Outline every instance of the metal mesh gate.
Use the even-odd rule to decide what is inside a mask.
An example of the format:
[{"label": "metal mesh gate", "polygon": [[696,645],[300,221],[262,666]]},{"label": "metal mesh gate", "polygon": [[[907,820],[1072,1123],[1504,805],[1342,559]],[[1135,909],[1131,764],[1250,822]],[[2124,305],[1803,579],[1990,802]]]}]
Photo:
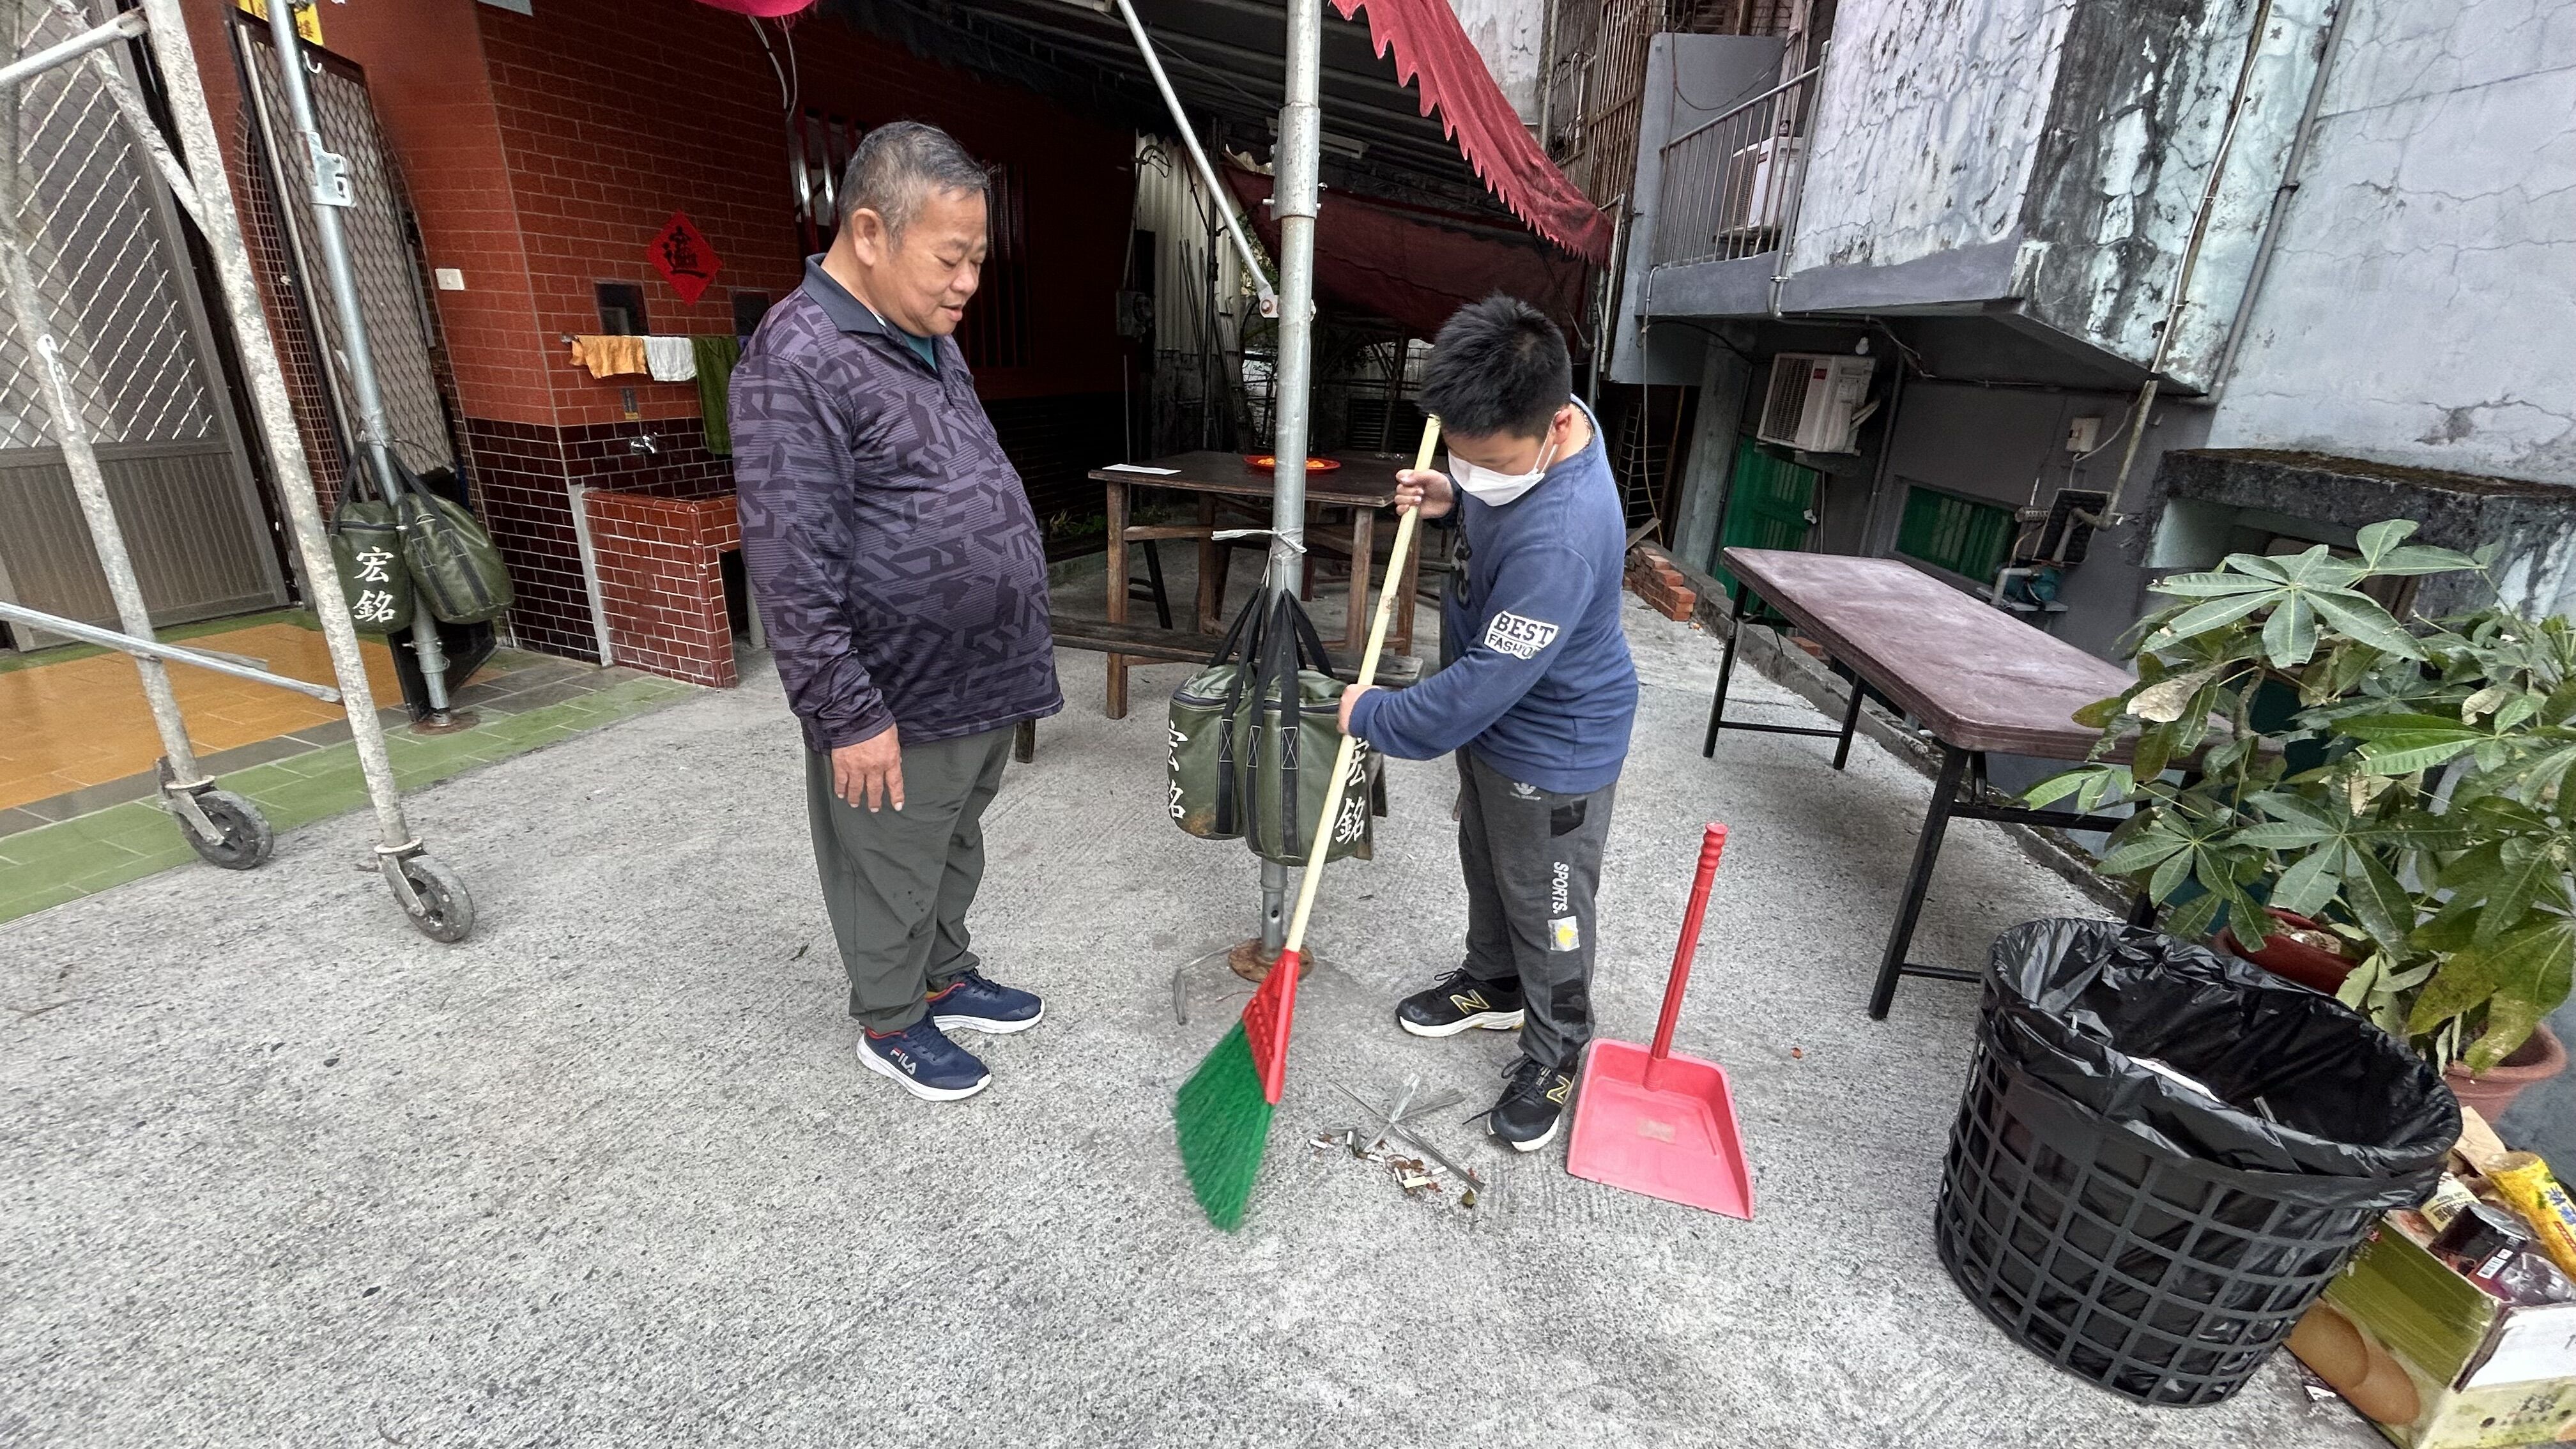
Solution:
[{"label": "metal mesh gate", "polygon": [[[373,359],[397,455],[414,473],[455,466],[458,454],[441,394],[435,359],[434,314],[423,291],[418,255],[409,237],[400,187],[361,75],[334,57],[308,51],[319,67],[308,69],[308,83],[325,145],[345,158],[353,202],[342,214]],[[281,93],[277,54],[261,26],[246,20],[235,31],[246,61],[260,142],[290,204],[278,206],[299,271],[313,283],[299,289],[317,339],[337,339],[340,325],[328,288],[322,286],[303,201],[311,185],[311,161],[301,146],[281,143],[292,134]],[[322,345],[345,436],[355,437],[353,395],[337,343]]]},{"label": "metal mesh gate", "polygon": [[[51,331],[96,446],[154,618],[172,622],[283,602],[282,583],[267,523],[211,366],[212,348],[165,193],[121,124],[107,90],[86,67],[59,67],[0,94],[0,184],[42,294],[54,299]],[[64,617],[103,622],[115,613],[38,394],[37,360],[18,321],[0,309],[0,595]],[[18,54],[65,40],[84,29],[43,0],[0,0]]]}]

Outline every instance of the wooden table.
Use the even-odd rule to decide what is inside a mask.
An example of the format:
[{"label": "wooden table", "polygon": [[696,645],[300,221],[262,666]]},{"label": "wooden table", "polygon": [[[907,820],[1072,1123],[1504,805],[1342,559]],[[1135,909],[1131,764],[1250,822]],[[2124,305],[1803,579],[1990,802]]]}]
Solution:
[{"label": "wooden table", "polygon": [[[1250,467],[1238,453],[1196,451],[1154,459],[1137,466],[1172,471],[1155,473],[1109,468],[1091,470],[1087,477],[1104,485],[1109,544],[1107,606],[1112,631],[1126,626],[1129,602],[1127,543],[1187,538],[1198,543],[1197,629],[1202,635],[1219,632],[1221,605],[1218,530],[1220,504],[1232,500],[1259,500],[1263,507],[1256,527],[1268,525],[1267,505],[1274,491],[1271,471]],[[1358,454],[1336,456],[1340,469],[1307,475],[1307,508],[1351,508],[1349,606],[1344,638],[1327,643],[1346,650],[1366,628],[1377,511],[1392,506],[1401,460]],[[1194,525],[1129,525],[1129,490],[1136,486],[1197,494],[1198,522]],[[1400,657],[1411,653],[1419,548],[1390,587],[1398,589],[1396,614],[1390,625],[1389,653]],[[1128,671],[1136,656],[1114,653],[1108,655],[1107,714],[1112,720],[1126,717]]]},{"label": "wooden table", "polygon": [[[2125,690],[2133,681],[2126,672],[1896,560],[1734,547],[1722,551],[1722,566],[1737,579],[1730,630],[1702,752],[1712,757],[1721,728],[1837,738],[1834,768],[1845,766],[1864,691],[1877,693],[1920,723],[1942,748],[1942,764],[1868,1008],[1873,1018],[1885,1018],[1901,975],[1976,982],[1980,973],[1912,963],[1905,958],[1950,820],[1965,819],[2109,831],[2119,819],[1986,803],[1968,779],[1971,768],[1982,783],[1987,751],[2079,762],[2089,756],[2101,733],[2072,720],[2075,710]],[[1790,621],[1856,679],[1840,730],[1728,721],[1724,709],[1742,630],[1756,596]],[[2134,922],[2153,909],[2142,900],[2131,912]]]}]

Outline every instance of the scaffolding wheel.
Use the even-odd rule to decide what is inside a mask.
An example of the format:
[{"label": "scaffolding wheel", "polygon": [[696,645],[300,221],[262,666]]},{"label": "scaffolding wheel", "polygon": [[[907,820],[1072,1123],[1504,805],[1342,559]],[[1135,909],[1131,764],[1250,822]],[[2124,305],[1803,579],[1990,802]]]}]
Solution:
[{"label": "scaffolding wheel", "polygon": [[419,901],[419,910],[406,912],[411,924],[425,936],[445,944],[463,941],[472,930],[476,916],[475,906],[461,879],[442,863],[427,855],[413,855],[400,860],[398,865]]},{"label": "scaffolding wheel", "polygon": [[183,836],[202,860],[227,870],[249,870],[264,864],[271,856],[274,842],[272,828],[254,804],[237,794],[219,789],[204,789],[195,794],[193,802],[220,834],[218,838],[209,842],[183,819],[177,823]]}]

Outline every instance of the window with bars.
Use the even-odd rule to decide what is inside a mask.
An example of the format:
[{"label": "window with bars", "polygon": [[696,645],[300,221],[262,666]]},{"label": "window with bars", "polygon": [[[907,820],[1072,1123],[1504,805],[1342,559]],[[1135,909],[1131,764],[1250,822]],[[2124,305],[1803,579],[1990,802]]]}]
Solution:
[{"label": "window with bars", "polygon": [[1977,501],[1909,482],[1896,548],[1898,553],[1983,584],[2008,562],[2014,534],[2014,511],[2008,507]]}]

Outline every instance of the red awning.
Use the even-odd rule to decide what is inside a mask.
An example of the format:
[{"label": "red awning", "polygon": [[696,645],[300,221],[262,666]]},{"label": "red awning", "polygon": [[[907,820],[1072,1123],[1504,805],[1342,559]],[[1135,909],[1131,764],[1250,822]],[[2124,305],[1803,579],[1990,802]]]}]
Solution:
[{"label": "red awning", "polygon": [[1611,245],[1611,222],[1551,162],[1501,91],[1445,0],[1331,0],[1334,9],[1348,21],[1365,8],[1372,39],[1381,55],[1392,53],[1399,81],[1417,86],[1422,116],[1438,115],[1446,132],[1491,192],[1534,230],[1577,255],[1606,265]]},{"label": "red awning", "polygon": [[[1500,290],[1533,304],[1570,330],[1584,296],[1585,264],[1533,235],[1440,212],[1327,191],[1315,229],[1315,284],[1318,297],[1329,304],[1396,320],[1418,336],[1430,338],[1460,306]],[[1268,206],[1272,177],[1228,166],[1223,173],[1274,257],[1279,233]]]}]

